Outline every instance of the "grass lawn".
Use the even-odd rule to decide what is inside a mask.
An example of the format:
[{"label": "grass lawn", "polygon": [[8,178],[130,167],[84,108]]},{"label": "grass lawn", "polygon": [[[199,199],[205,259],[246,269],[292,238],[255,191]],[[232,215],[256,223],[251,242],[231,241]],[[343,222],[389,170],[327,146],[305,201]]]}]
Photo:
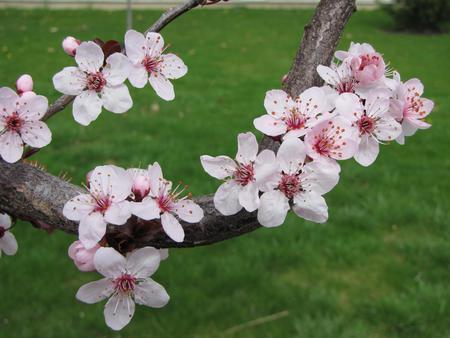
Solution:
[{"label": "grass lawn", "polygon": [[[89,305],[76,301],[74,295],[80,285],[99,278],[95,273],[79,273],[66,255],[66,249],[75,238],[59,232],[50,236],[21,222],[14,231],[20,246],[17,256],[0,258],[0,338],[53,337],[214,338],[218,337],[391,338],[450,338],[450,234],[449,230],[450,114],[450,35],[420,36],[385,32],[389,20],[382,12],[361,12],[354,14],[339,45],[346,49],[351,41],[366,41],[374,45],[406,79],[417,76],[425,83],[426,95],[436,102],[432,128],[406,140],[408,144],[384,146],[374,166],[365,169],[352,161],[343,162],[340,184],[326,196],[330,211],[328,224],[317,225],[292,216],[278,229],[264,229],[216,245],[191,249],[171,250],[169,259],[163,263],[154,278],[165,286],[172,298],[168,306],[160,310],[138,307],[132,323],[119,334],[109,330],[103,320],[103,304]],[[79,184],[86,172],[98,165],[112,163],[126,167],[145,165],[156,160],[160,162],[168,178],[188,182],[194,195],[213,192],[220,183],[203,172],[199,162],[199,155],[235,154],[237,133],[253,130],[252,119],[264,113],[263,98],[267,90],[280,87],[280,78],[290,67],[302,30],[312,12],[308,10],[260,10],[232,9],[194,11],[176,21],[163,32],[165,39],[189,66],[189,75],[175,82],[177,99],[170,103],[159,100],[151,89],[133,90],[134,108],[122,117],[105,111],[88,129],[74,123],[70,107],[50,121],[54,141],[35,157],[54,174],[66,171]],[[30,73],[35,78],[35,90],[53,100],[58,96],[50,81],[54,73],[74,62],[59,49],[63,36],[72,35],[85,40],[95,38],[123,40],[125,16],[124,12],[84,11],[29,11],[1,10],[0,15],[1,86],[11,85],[21,73]],[[134,28],[143,30],[159,16],[159,11],[136,11]],[[228,331],[237,325],[284,311],[287,316],[258,325]]]}]

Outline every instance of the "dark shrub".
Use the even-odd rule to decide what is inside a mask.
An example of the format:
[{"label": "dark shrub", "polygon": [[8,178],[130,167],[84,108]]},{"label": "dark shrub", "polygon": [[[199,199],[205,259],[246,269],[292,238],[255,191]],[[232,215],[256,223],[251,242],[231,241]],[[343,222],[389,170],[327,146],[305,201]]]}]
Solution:
[{"label": "dark shrub", "polygon": [[424,33],[437,32],[442,32],[446,27],[450,19],[450,0],[394,0],[392,4],[383,5],[384,10],[394,19],[395,28],[402,30],[406,30]]}]

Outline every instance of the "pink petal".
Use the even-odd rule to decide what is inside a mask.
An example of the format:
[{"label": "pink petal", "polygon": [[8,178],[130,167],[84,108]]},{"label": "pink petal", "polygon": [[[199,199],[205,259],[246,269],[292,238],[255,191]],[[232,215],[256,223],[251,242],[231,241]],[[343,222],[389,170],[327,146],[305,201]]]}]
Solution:
[{"label": "pink petal", "polygon": [[289,107],[293,104],[292,100],[287,93],[281,90],[272,90],[267,92],[265,98],[264,102],[264,106],[268,114],[276,118],[281,118]]},{"label": "pink petal", "polygon": [[323,223],[327,221],[328,217],[328,208],[324,198],[320,195],[314,192],[310,192],[306,193],[302,193],[298,194],[294,197],[294,204],[292,210],[299,216],[307,220],[317,223]]},{"label": "pink petal", "polygon": [[236,157],[236,161],[243,164],[247,164],[251,162],[255,161],[256,157],[258,153],[258,149],[259,147],[256,138],[253,133],[249,132],[245,133],[240,133],[238,136],[238,151]]},{"label": "pink petal", "polygon": [[108,57],[106,61],[106,65],[102,72],[109,86],[116,86],[122,84],[128,77],[130,73],[131,69],[131,65],[129,60],[124,54],[116,52]]},{"label": "pink petal", "polygon": [[186,199],[180,201],[176,203],[175,208],[175,213],[183,220],[190,223],[195,223],[200,222],[200,220],[204,217],[204,213],[202,208],[194,202],[192,200]]},{"label": "pink petal", "polygon": [[102,239],[106,232],[106,227],[107,225],[103,218],[101,214],[97,212],[94,212],[82,218],[80,222],[78,231],[80,240],[86,249],[91,249]]},{"label": "pink petal", "polygon": [[266,114],[254,119],[253,123],[256,129],[264,134],[272,137],[281,135],[286,133],[287,129],[285,122],[280,119],[275,118]]},{"label": "pink petal", "polygon": [[94,257],[94,264],[97,271],[105,277],[114,279],[114,278],[119,276],[126,271],[126,258],[114,249],[115,248],[108,247],[103,247],[98,249]]},{"label": "pink petal", "polygon": [[70,220],[79,221],[83,218],[91,213],[94,209],[96,205],[96,201],[92,197],[91,195],[87,194],[83,194],[75,197],[65,203],[63,210],[63,215]]},{"label": "pink petal", "polygon": [[379,145],[377,141],[372,136],[364,135],[361,139],[361,141],[359,145],[358,150],[355,154],[354,157],[357,162],[363,166],[368,166],[372,164],[376,159],[378,155],[379,151]]},{"label": "pink petal", "polygon": [[20,117],[28,121],[33,121],[40,120],[45,114],[48,108],[48,100],[46,97],[39,95],[35,95],[30,97],[26,96],[22,96],[21,102],[22,104],[18,110]]},{"label": "pink petal", "polygon": [[146,197],[146,198],[141,201],[143,202],[132,202],[131,205],[131,213],[144,220],[148,220],[159,219],[161,211],[157,203],[154,199],[150,197]]},{"label": "pink petal", "polygon": [[93,304],[105,299],[109,297],[114,291],[114,284],[110,278],[104,278],[97,281],[91,282],[84,285],[79,289],[76,295],[76,298],[81,301],[88,304]]},{"label": "pink petal", "polygon": [[291,138],[284,141],[283,142],[280,147],[277,154],[277,159],[280,166],[283,171],[288,174],[292,174],[297,172],[301,167],[306,157],[306,149],[304,143],[300,139],[296,138]]},{"label": "pink petal", "polygon": [[183,242],[185,234],[183,229],[178,220],[173,215],[168,212],[166,212],[161,215],[161,220],[162,226],[165,232],[170,238],[176,242]]},{"label": "pink petal", "polygon": [[103,106],[109,111],[119,114],[127,112],[133,105],[133,102],[129,92],[128,87],[124,84],[119,85],[114,87],[106,86],[103,89],[101,98],[103,102]]},{"label": "pink petal", "polygon": [[135,300],[137,304],[145,305],[151,307],[156,308],[160,308],[166,305],[170,299],[170,297],[166,291],[163,286],[156,282],[151,279],[148,279],[143,282],[137,285],[135,289]]},{"label": "pink petal", "polygon": [[158,96],[167,101],[171,101],[175,98],[175,94],[174,89],[172,84],[165,76],[160,73],[151,73],[149,78],[149,82],[150,84],[153,88]]},{"label": "pink petal", "polygon": [[82,71],[90,73],[96,73],[103,66],[104,60],[104,54],[100,46],[95,43],[91,41],[86,42],[82,42],[76,51],[75,60]]},{"label": "pink petal", "polygon": [[30,122],[26,122],[21,129],[22,138],[24,142],[32,147],[36,148],[40,148],[44,147],[50,143],[52,138],[52,135],[50,130],[44,122],[40,121],[32,121]]},{"label": "pink petal", "polygon": [[56,90],[64,94],[69,95],[79,95],[83,91],[86,86],[86,74],[81,71],[76,67],[66,67],[61,71],[53,76],[53,84]]},{"label": "pink petal", "polygon": [[174,54],[166,54],[162,56],[162,62],[160,65],[160,71],[166,78],[171,79],[177,79],[183,77],[188,71],[187,67],[184,63],[179,57]]},{"label": "pink petal", "polygon": [[143,34],[134,30],[128,30],[125,35],[124,39],[125,43],[126,54],[129,59],[135,64],[140,63],[144,59],[146,50],[146,42],[145,38]]},{"label": "pink petal", "polygon": [[15,132],[11,131],[7,131],[0,135],[0,155],[6,162],[10,163],[14,163],[21,159],[23,152],[23,143],[21,138],[19,134]]},{"label": "pink petal", "polygon": [[240,188],[239,194],[238,196],[240,205],[244,207],[248,212],[252,212],[256,210],[259,206],[259,191],[257,186],[254,182],[250,182],[252,183],[249,183],[245,186]]},{"label": "pink petal", "polygon": [[117,331],[123,329],[131,320],[134,314],[135,310],[135,304],[129,295],[114,294],[108,301],[105,306],[104,311],[105,321],[108,327],[112,329]]},{"label": "pink petal", "polygon": [[222,214],[226,216],[233,215],[240,211],[243,208],[239,202],[239,194],[240,188],[234,180],[230,180],[225,182],[219,187],[214,196],[214,204],[216,209]]},{"label": "pink petal", "polygon": [[133,65],[130,69],[130,73],[128,78],[132,86],[136,87],[137,88],[142,88],[146,85],[149,80],[149,75],[147,71],[143,65],[139,64],[135,65]]},{"label": "pink petal", "polygon": [[102,108],[102,100],[98,96],[98,94],[94,91],[84,91],[79,95],[75,99],[73,105],[73,114],[75,121],[85,126],[89,125],[93,121],[97,119],[101,112]]},{"label": "pink petal", "polygon": [[131,216],[131,213],[130,206],[128,201],[120,201],[122,202],[112,203],[106,211],[104,217],[105,221],[111,224],[118,225],[124,225]]},{"label": "pink petal", "polygon": [[162,36],[158,33],[153,32],[149,32],[146,36],[146,41],[147,51],[148,49],[147,55],[151,57],[155,57],[161,55],[162,51],[164,47],[164,40]]},{"label": "pink petal", "polygon": [[284,194],[277,190],[274,190],[263,194],[260,199],[260,204],[257,215],[258,221],[262,226],[269,227],[274,227],[279,226],[283,224],[290,208],[288,200],[284,195]]},{"label": "pink petal", "polygon": [[146,278],[154,274],[158,269],[160,264],[161,258],[159,250],[152,247],[144,247],[133,251],[126,256],[126,270],[137,278]]},{"label": "pink petal", "polygon": [[224,179],[228,177],[232,176],[233,172],[235,171],[236,167],[235,161],[227,156],[222,156],[212,157],[208,155],[204,155],[200,157],[202,166],[206,173],[215,178],[220,179]]}]

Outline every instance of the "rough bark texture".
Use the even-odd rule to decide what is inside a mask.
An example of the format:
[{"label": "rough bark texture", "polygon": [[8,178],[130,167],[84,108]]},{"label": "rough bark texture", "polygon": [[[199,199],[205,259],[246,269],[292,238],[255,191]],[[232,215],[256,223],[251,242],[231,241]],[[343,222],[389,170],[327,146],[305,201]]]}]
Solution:
[{"label": "rough bark texture", "polygon": [[[77,224],[66,219],[62,214],[63,205],[69,199],[80,193],[82,189],[49,174],[33,166],[24,163],[8,164],[0,160],[0,210],[16,217],[36,224],[42,222],[69,233],[77,233]],[[200,223],[192,224],[182,222],[186,235],[184,243],[175,243],[166,236],[162,230],[159,222],[148,222],[140,224],[136,221],[121,227],[109,227],[107,237],[108,241],[126,251],[131,247],[150,245],[160,248],[167,247],[187,247],[214,243],[253,231],[260,226],[256,219],[256,213],[241,212],[233,216],[223,217],[214,207],[211,195],[193,198],[204,210],[205,216]],[[344,27],[355,8],[355,0],[321,0],[311,21],[305,28],[304,36],[284,86],[285,90],[293,96],[298,96],[305,88],[322,84],[315,67],[320,64],[329,64]],[[191,0],[186,3],[168,11],[148,30],[158,31],[181,14],[203,3],[201,0]],[[63,109],[74,99],[69,96],[62,96],[49,109],[46,118]],[[276,149],[278,144],[269,138],[263,138],[260,145],[261,149]]]}]

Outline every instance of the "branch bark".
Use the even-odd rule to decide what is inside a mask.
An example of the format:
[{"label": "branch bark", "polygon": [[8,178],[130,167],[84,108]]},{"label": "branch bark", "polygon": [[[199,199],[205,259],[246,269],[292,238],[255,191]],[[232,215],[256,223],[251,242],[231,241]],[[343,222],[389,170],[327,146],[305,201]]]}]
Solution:
[{"label": "branch bark", "polygon": [[[8,164],[0,160],[0,210],[21,219],[35,223],[42,222],[69,233],[77,234],[78,224],[68,220],[61,214],[65,202],[80,193],[82,189],[26,163]],[[210,244],[250,232],[260,227],[256,219],[256,213],[241,212],[235,215],[226,217],[220,214],[214,207],[212,195],[193,198],[204,209],[205,216],[200,223],[191,224],[182,222],[186,235],[184,243],[177,243],[168,238],[163,231],[159,222],[148,222],[142,226],[134,226],[108,227],[107,240],[115,246],[135,246],[139,247],[149,245],[159,248],[172,247],[187,247]],[[317,64],[329,64],[346,23],[356,7],[355,0],[321,0],[310,23],[306,26],[303,39],[283,87],[292,96],[296,96],[309,87],[322,84],[321,80],[316,71]],[[203,0],[190,0],[186,3],[168,11],[147,31],[159,31],[178,16],[203,3]],[[45,119],[66,107],[74,98],[69,96],[62,96],[49,109]],[[261,149],[276,148],[278,143],[265,136],[260,145]],[[146,230],[142,231],[144,225]]]}]

